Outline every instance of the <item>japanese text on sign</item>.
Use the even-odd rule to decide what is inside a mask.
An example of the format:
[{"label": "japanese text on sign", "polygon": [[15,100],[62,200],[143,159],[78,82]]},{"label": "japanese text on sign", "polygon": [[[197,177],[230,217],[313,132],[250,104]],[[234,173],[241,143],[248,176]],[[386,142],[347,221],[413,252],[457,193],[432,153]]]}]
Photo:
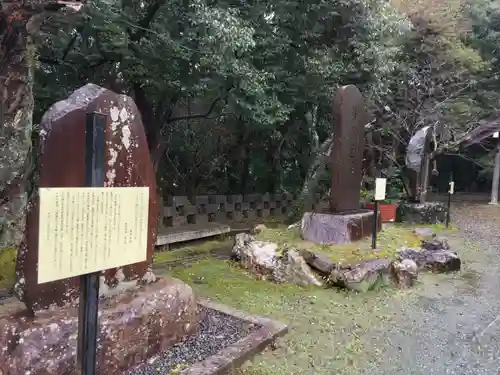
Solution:
[{"label": "japanese text on sign", "polygon": [[120,188],[40,188],[39,253],[38,284],[145,261],[147,257],[149,187],[122,187]]}]

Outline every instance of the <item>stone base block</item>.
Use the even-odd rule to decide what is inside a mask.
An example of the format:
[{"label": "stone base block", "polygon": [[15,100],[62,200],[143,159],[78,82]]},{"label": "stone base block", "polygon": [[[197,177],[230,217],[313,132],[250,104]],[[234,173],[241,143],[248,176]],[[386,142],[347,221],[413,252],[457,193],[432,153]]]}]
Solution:
[{"label": "stone base block", "polygon": [[[303,215],[301,223],[301,231],[303,239],[319,244],[343,244],[358,240],[371,235],[373,226],[373,211],[367,210],[356,210],[354,211],[339,213],[323,213],[307,212]],[[380,231],[382,227],[380,213],[377,224],[377,231]]]},{"label": "stone base block", "polygon": [[445,222],[446,218],[447,207],[443,203],[437,202],[415,203],[401,202],[398,208],[396,221],[412,224],[439,224]]},{"label": "stone base block", "polygon": [[[152,284],[127,291],[115,297],[101,300],[100,305],[97,363],[97,374],[121,374],[170,347],[198,329],[199,319],[199,308],[192,290],[187,284],[173,278],[162,278]],[[78,310],[72,306],[51,311],[47,310],[39,313],[34,317],[26,317],[22,311],[8,317],[0,318],[0,374],[9,375],[52,375],[56,374],[77,375],[79,371],[76,364],[78,321]]]}]

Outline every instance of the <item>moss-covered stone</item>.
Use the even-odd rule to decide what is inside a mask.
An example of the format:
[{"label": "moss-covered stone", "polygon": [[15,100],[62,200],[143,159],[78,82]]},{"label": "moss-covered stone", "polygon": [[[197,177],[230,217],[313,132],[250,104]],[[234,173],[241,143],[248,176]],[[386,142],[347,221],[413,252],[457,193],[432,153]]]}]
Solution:
[{"label": "moss-covered stone", "polygon": [[15,268],[16,262],[17,252],[15,248],[6,248],[1,250],[0,251],[0,290],[4,291],[9,290],[14,285],[15,279]]}]

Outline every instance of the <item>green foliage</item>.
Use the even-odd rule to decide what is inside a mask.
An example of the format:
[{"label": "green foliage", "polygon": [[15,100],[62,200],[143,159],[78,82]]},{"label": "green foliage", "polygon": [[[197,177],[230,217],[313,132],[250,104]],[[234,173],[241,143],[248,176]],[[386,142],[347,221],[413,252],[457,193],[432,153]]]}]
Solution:
[{"label": "green foliage", "polygon": [[[309,167],[318,155],[316,146],[325,140],[332,132],[331,100],[338,85],[355,84],[362,90],[372,111],[374,148],[383,164],[400,166],[403,161],[405,144],[417,128],[430,124],[447,129],[458,137],[477,119],[496,112],[498,56],[498,2],[484,0],[465,5],[458,0],[445,7],[423,0],[416,2],[375,0],[289,1],[272,0],[239,2],[228,1],[128,0],[118,3],[105,0],[92,0],[78,14],[50,18],[38,38],[40,61],[36,77],[36,122],[51,104],[89,81],[134,96],[142,116],[154,162],[159,165],[159,184],[165,194],[238,193],[256,191],[299,192],[306,179]],[[329,178],[320,177],[319,192],[328,190]],[[309,119],[314,108],[317,112],[314,130]],[[454,145],[448,141],[439,146],[449,150]]]}]

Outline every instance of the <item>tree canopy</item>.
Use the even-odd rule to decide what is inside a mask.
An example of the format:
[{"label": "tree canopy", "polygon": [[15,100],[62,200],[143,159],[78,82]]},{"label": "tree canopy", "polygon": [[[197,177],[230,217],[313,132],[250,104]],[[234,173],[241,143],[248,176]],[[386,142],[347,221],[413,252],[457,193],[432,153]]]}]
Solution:
[{"label": "tree canopy", "polygon": [[35,85],[36,104],[35,123],[51,104],[89,81],[132,96],[141,112],[152,157],[158,170],[158,182],[164,194],[235,193],[277,191],[300,192],[313,179],[315,188],[328,189],[328,174],[323,174],[332,138],[331,104],[334,91],[339,85],[356,84],[368,101],[372,117],[367,130],[366,175],[371,176],[375,165],[399,168],[403,163],[406,143],[418,128],[428,125],[436,126],[448,135],[440,140],[439,149],[453,152],[457,146],[454,140],[486,118],[496,118],[497,112],[500,61],[500,1],[485,0],[475,1],[454,0],[444,3],[433,0],[410,1],[400,0],[315,0],[307,1],[259,0],[167,0],[94,0],[88,2],[79,13],[47,18],[37,39],[38,61]]}]

